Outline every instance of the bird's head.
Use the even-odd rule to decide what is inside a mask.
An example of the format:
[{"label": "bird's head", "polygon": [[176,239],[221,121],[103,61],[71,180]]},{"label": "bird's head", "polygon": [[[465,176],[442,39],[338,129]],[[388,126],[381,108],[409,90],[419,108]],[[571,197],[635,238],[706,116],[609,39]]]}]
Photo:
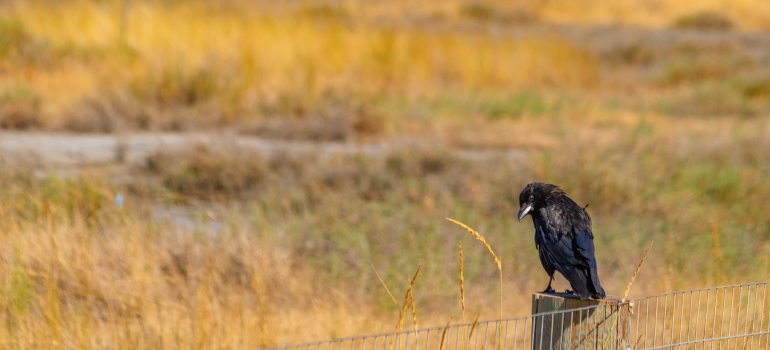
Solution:
[{"label": "bird's head", "polygon": [[565,195],[564,191],[552,184],[536,182],[528,184],[522,191],[519,197],[520,209],[518,213],[518,220],[520,221],[527,215],[545,206],[548,199],[556,196]]}]

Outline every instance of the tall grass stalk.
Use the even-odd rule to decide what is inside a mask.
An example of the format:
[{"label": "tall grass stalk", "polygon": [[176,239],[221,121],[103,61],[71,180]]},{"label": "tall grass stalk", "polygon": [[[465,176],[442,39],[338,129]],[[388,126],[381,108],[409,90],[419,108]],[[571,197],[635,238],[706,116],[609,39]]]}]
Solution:
[{"label": "tall grass stalk", "polygon": [[485,246],[496,263],[499,274],[499,290],[500,294],[499,315],[499,320],[497,324],[497,329],[496,331],[498,339],[498,344],[500,344],[499,340],[501,339],[503,312],[503,289],[502,266],[501,262],[498,256],[494,252],[492,248],[482,235],[468,226],[456,220],[449,218],[446,219],[452,222],[465,229]]},{"label": "tall grass stalk", "polygon": [[634,272],[627,286],[623,295],[622,302],[625,302],[632,285],[636,278],[642,266],[647,258],[649,252],[654,242],[655,241],[651,241],[643,256],[643,257]]},{"label": "tall grass stalk", "polygon": [[382,285],[383,286],[393,302],[398,308],[398,303],[388,287],[376,269],[371,261],[369,261],[369,263],[378,278]]}]

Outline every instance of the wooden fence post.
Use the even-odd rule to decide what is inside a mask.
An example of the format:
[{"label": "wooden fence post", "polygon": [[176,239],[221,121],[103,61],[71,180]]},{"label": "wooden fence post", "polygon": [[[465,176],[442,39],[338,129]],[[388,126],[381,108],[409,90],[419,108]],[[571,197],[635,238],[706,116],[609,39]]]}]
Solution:
[{"label": "wooden fence post", "polygon": [[610,297],[600,300],[581,300],[573,294],[559,293],[534,293],[532,299],[532,314],[579,309],[592,306],[597,306],[586,310],[581,310],[533,317],[532,350],[613,349],[630,349],[631,345],[629,340],[630,330],[631,302],[623,302],[618,298]]}]

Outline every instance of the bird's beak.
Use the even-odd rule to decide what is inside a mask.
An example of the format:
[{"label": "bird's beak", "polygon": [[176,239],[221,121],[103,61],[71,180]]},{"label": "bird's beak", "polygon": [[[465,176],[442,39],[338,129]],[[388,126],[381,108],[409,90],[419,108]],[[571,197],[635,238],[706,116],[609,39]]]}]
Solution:
[{"label": "bird's beak", "polygon": [[518,213],[518,221],[521,221],[532,209],[532,204],[527,204],[523,206]]}]

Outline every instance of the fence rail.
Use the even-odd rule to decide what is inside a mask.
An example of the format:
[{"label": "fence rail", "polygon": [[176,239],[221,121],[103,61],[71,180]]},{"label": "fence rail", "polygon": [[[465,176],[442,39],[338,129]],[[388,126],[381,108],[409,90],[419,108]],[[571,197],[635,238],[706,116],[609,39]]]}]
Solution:
[{"label": "fence rail", "polygon": [[271,347],[261,350],[417,350],[548,349],[768,349],[770,345],[770,296],[767,292],[769,281],[668,293],[610,305],[599,305],[568,310],[534,314],[529,316],[451,325],[390,333],[377,334]]}]

